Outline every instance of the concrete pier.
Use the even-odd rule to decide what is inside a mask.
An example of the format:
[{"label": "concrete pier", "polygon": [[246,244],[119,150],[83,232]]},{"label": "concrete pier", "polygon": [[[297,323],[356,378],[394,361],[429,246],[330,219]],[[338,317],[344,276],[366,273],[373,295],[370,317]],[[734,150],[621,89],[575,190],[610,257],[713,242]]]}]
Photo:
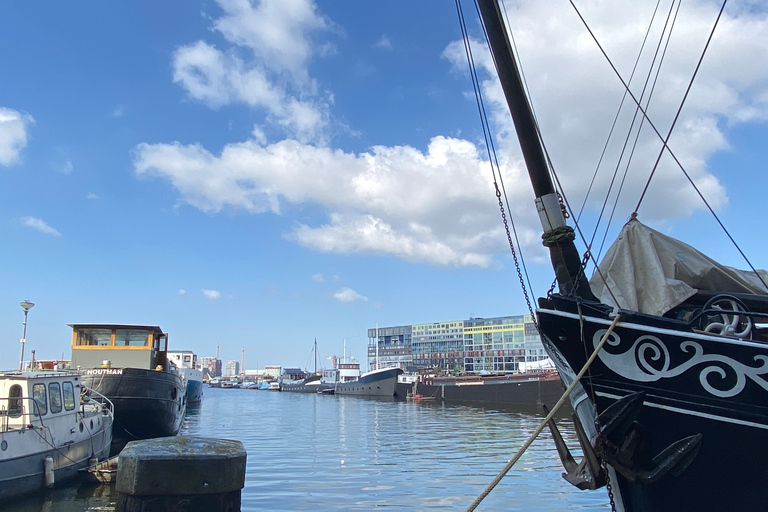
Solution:
[{"label": "concrete pier", "polygon": [[241,492],[245,482],[246,452],[240,441],[181,436],[176,436],[129,442],[119,455],[116,488],[119,494],[115,511],[121,512],[240,512]]}]

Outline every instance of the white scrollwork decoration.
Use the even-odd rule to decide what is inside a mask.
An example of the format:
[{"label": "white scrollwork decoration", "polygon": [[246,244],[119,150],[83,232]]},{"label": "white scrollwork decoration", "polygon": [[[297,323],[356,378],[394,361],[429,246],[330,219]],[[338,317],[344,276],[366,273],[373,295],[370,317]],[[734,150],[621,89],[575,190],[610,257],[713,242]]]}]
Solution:
[{"label": "white scrollwork decoration", "polygon": [[[684,353],[690,354],[685,362],[671,369],[671,359],[668,347],[657,337],[646,334],[638,337],[629,350],[618,354],[612,354],[603,350],[599,354],[600,360],[610,369],[616,373],[636,382],[654,382],[662,379],[676,377],[699,365],[706,365],[699,374],[699,380],[704,390],[717,397],[726,398],[738,395],[745,387],[747,378],[752,380],[764,389],[768,391],[768,382],[759,376],[768,374],[768,356],[762,355],[753,356],[758,367],[750,367],[724,355],[706,355],[700,344],[691,340],[680,342],[679,349]],[[735,383],[728,389],[721,389],[713,386],[709,379],[725,380],[726,374],[724,366],[732,369],[736,377]],[[614,330],[606,343],[617,348],[622,341]],[[597,346],[607,329],[597,330],[593,337],[593,346]]]}]

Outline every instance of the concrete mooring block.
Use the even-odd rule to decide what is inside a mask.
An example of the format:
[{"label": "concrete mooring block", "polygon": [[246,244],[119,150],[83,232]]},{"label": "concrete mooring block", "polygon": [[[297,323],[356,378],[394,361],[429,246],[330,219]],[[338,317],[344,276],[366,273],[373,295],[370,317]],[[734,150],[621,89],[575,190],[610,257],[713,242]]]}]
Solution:
[{"label": "concrete mooring block", "polygon": [[119,455],[116,489],[119,493],[115,512],[239,512],[241,507],[241,491],[244,486],[247,453],[240,441],[194,437],[176,436],[129,442]]}]

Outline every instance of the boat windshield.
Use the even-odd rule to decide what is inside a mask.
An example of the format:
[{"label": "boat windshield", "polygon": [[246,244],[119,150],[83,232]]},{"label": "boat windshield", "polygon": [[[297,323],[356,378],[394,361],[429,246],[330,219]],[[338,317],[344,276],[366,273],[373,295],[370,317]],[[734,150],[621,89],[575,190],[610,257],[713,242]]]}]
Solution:
[{"label": "boat windshield", "polygon": [[[80,346],[138,346],[143,347],[148,345],[151,338],[150,333],[147,329],[142,329],[120,328],[116,329],[104,328],[83,328],[77,330],[76,344]],[[113,332],[114,334],[114,343],[113,340]]]}]

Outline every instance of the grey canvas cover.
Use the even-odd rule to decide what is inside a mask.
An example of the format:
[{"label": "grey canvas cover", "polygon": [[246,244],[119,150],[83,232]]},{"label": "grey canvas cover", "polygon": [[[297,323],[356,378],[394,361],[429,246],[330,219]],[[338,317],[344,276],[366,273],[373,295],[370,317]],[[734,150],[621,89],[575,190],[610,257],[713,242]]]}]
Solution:
[{"label": "grey canvas cover", "polygon": [[[590,280],[593,294],[604,303],[621,308],[659,316],[680,304],[700,290],[709,290],[727,293],[743,293],[768,294],[768,290],[754,272],[738,270],[718,263],[687,244],[652,229],[633,218],[623,228],[617,239],[609,249]],[[758,270],[764,282],[768,283],[768,271]]]}]

